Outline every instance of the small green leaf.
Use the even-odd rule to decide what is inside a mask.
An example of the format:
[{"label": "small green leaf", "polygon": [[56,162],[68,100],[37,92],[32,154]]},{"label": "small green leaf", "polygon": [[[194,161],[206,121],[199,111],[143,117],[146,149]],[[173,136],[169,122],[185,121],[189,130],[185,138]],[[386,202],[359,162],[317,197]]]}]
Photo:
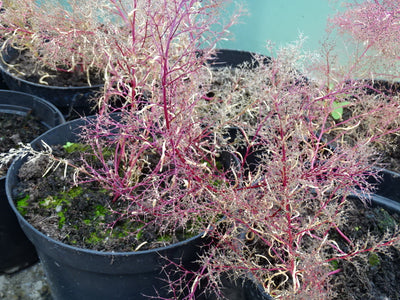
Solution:
[{"label": "small green leaf", "polygon": [[333,111],[332,109],[331,115],[335,120],[339,120],[342,118],[343,114],[343,107],[350,104],[351,103],[347,101],[341,102],[333,101],[332,106]]}]

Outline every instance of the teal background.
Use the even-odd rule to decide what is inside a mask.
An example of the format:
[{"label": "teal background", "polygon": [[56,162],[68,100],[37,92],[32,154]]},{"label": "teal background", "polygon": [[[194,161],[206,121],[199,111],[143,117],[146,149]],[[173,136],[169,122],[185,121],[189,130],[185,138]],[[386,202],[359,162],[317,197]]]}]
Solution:
[{"label": "teal background", "polygon": [[244,16],[240,19],[240,23],[231,26],[232,40],[220,42],[219,46],[225,48],[252,51],[265,54],[269,54],[266,48],[266,41],[270,41],[278,48],[294,41],[298,40],[300,33],[307,38],[303,45],[305,50],[315,51],[319,49],[322,41],[327,37],[326,30],[328,16],[332,16],[339,10],[344,8],[343,3],[350,1],[334,0],[234,0],[235,4],[231,5],[229,10],[233,12],[236,4],[242,3],[248,10],[248,16]]}]

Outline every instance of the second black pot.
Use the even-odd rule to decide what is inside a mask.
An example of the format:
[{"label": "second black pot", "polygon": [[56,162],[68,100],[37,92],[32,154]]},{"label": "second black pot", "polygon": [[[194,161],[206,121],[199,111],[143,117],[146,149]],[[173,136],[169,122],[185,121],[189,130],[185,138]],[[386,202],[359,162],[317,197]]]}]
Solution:
[{"label": "second black pot", "polygon": [[[26,93],[31,94],[44,99],[56,106],[63,114],[66,118],[70,118],[73,115],[90,115],[94,113],[93,104],[90,100],[90,98],[95,96],[98,91],[100,91],[103,85],[83,86],[76,87],[72,86],[65,87],[61,86],[49,86],[25,80],[20,78],[9,72],[7,65],[0,60],[0,72],[1,70],[3,80],[9,89]],[[2,53],[3,59],[7,64],[19,56],[19,51],[10,47]]]},{"label": "second black pot", "polygon": [[[6,190],[10,205],[17,216],[23,230],[35,246],[48,279],[52,294],[55,299],[76,300],[124,299],[128,300],[149,299],[145,296],[158,296],[170,299],[173,295],[168,291],[167,278],[164,272],[170,270],[165,268],[169,261],[182,264],[189,269],[198,268],[195,262],[204,243],[204,239],[199,235],[173,245],[152,250],[129,252],[102,252],[74,247],[52,239],[48,237],[30,225],[20,214],[13,203],[12,191],[18,181],[17,173],[24,160],[21,159],[13,162],[8,172],[6,180]],[[37,147],[42,140],[51,145],[77,141],[81,125],[85,124],[88,119],[77,119],[52,129],[32,142],[32,147]]]},{"label": "second black pot", "polygon": [[[18,271],[35,263],[38,259],[36,251],[33,245],[27,238],[21,229],[14,213],[8,203],[5,190],[5,176],[0,177],[0,273],[12,273]],[[45,127],[49,129],[65,122],[64,118],[57,108],[43,99],[27,94],[14,91],[0,90],[0,112],[15,115],[25,115],[29,113],[37,118]]]}]

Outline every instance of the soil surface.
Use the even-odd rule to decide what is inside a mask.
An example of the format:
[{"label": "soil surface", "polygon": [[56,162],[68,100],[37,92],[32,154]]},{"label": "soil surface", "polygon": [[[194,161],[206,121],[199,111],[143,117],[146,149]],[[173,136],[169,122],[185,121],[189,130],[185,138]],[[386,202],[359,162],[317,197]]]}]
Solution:
[{"label": "soil surface", "polygon": [[[48,130],[37,118],[31,115],[24,116],[0,112],[0,153],[6,153],[9,149],[18,147],[18,143],[28,143],[41,134]],[[6,172],[6,168],[0,169],[0,177],[4,176]]]},{"label": "soil surface", "polygon": [[[336,282],[336,289],[337,295],[336,299],[346,300],[351,299],[369,300],[400,299],[400,245],[379,249],[375,252],[367,253],[350,261],[341,261],[337,264],[333,264],[332,267],[343,270],[332,277],[332,282]],[[383,238],[386,232],[390,237],[396,232],[396,226],[400,226],[400,217],[398,213],[392,213],[380,207],[374,207],[366,206],[358,200],[351,201],[354,206],[346,212],[346,216],[347,220],[346,225],[341,228],[344,234],[353,240],[363,244],[366,240],[366,236],[375,236],[378,241]],[[341,247],[345,247],[345,243],[341,243]]]},{"label": "soil surface", "polygon": [[[104,189],[96,182],[92,182],[83,173],[79,180],[88,182],[79,183],[79,187],[73,185],[75,173],[74,169],[68,166],[66,173],[64,166],[56,168],[43,177],[52,161],[46,156],[42,155],[38,159],[29,160],[21,166],[18,175],[20,182],[13,190],[14,199],[20,212],[31,225],[51,238],[76,247],[100,251],[106,251],[125,252],[158,248],[172,244],[187,238],[184,233],[168,234],[160,233],[150,221],[145,227],[142,222],[136,222],[123,216],[132,208],[129,202],[113,199],[113,195]],[[87,151],[85,155],[93,167],[97,163],[90,151],[83,149],[70,152],[65,150],[64,145],[55,145],[53,149],[53,156],[67,159],[72,165],[81,166],[81,153]]]},{"label": "soil surface", "polygon": [[[35,57],[28,51],[22,51],[19,56],[7,62],[14,67],[7,70],[14,75],[24,80],[36,83],[53,86],[62,86],[64,87],[73,86],[77,87],[82,86],[89,86],[89,84],[85,73],[81,72],[77,69],[70,71],[60,71],[66,69],[61,67],[59,72],[44,65],[40,64],[37,57]],[[99,85],[105,83],[101,75],[93,70],[90,74],[90,85]]]}]

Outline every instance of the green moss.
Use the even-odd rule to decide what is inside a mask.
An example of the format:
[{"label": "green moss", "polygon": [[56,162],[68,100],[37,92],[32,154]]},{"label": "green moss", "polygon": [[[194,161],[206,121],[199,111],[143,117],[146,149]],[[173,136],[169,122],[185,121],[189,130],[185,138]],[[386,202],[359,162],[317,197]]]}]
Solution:
[{"label": "green moss", "polygon": [[76,143],[68,142],[67,143],[63,145],[64,150],[68,153],[81,152],[85,152],[91,147],[88,145],[80,143]]},{"label": "green moss", "polygon": [[67,191],[62,192],[57,196],[51,196],[51,195],[47,197],[43,200],[38,203],[43,207],[48,208],[55,208],[61,205],[65,205],[66,203],[68,206],[71,202],[71,200],[81,195],[83,191],[82,192],[82,188],[78,186],[79,187],[74,187]]},{"label": "green moss", "polygon": [[[91,149],[90,145],[79,143],[68,142],[62,146],[67,153],[72,153],[76,152],[81,153],[92,153],[93,155],[93,150]],[[103,148],[102,154],[105,160],[107,160],[112,157],[113,153],[114,153],[112,149],[109,149]],[[97,158],[94,154],[92,159],[97,160]]]},{"label": "green moss", "polygon": [[64,192],[61,194],[64,194],[69,197],[74,198],[75,198],[81,195],[83,191],[84,190],[80,187],[78,186],[74,186],[76,187],[72,187],[68,192]]},{"label": "green moss", "polygon": [[172,236],[170,235],[163,235],[165,236],[161,236],[157,238],[157,241],[162,242],[171,242],[172,240]]},{"label": "green moss", "polygon": [[64,225],[66,220],[64,211],[61,211],[56,214],[60,217],[59,218],[58,227],[61,229]]},{"label": "green moss", "polygon": [[384,232],[395,227],[396,226],[396,222],[386,210],[382,208],[379,209],[379,214],[377,218],[378,223],[377,224],[378,228],[383,232]]},{"label": "green moss", "polygon": [[138,230],[140,231],[137,231],[136,235],[136,239],[139,240],[141,239],[143,235],[143,231],[142,230]]},{"label": "green moss", "polygon": [[72,199],[77,197],[83,193],[82,188],[78,187],[74,187],[69,190],[64,192],[63,192],[58,196],[49,196],[39,202],[40,206],[47,209],[54,209],[59,217],[58,222],[58,226],[60,229],[65,225],[66,219],[65,213],[66,213],[71,203]]},{"label": "green moss", "polygon": [[372,267],[376,267],[380,265],[381,262],[379,257],[377,253],[371,253],[368,258],[369,265]]},{"label": "green moss", "polygon": [[96,232],[93,232],[89,235],[91,236],[87,239],[86,240],[87,243],[92,244],[97,244],[101,242],[104,238],[103,236],[99,236]]},{"label": "green moss", "polygon": [[108,211],[105,207],[101,205],[97,205],[95,208],[94,215],[95,213],[95,218],[104,217],[105,217],[105,216]]},{"label": "green moss", "polygon": [[17,209],[22,216],[26,215],[27,211],[28,203],[30,197],[28,196],[30,195],[27,195],[23,198],[18,200],[17,203]]}]

